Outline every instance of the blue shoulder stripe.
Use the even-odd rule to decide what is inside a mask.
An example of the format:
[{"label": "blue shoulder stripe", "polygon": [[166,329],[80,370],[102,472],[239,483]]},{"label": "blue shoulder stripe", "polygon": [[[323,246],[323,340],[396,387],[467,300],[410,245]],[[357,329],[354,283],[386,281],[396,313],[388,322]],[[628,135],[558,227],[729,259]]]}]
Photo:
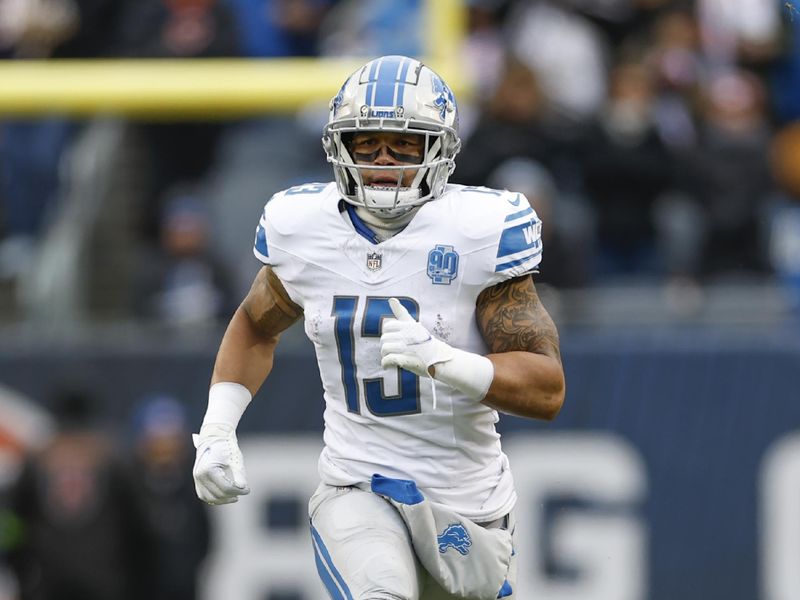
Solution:
[{"label": "blue shoulder stripe", "polygon": [[265,257],[269,257],[268,245],[265,230],[262,224],[259,223],[257,227],[255,239],[254,243],[254,247],[255,251]]},{"label": "blue shoulder stripe", "polygon": [[515,213],[509,215],[505,217],[505,222],[510,222],[517,219],[530,214],[534,211],[530,206],[524,209]]},{"label": "blue shoulder stripe", "polygon": [[499,243],[497,255],[497,259],[539,247],[540,243],[539,236],[536,231],[536,226],[537,222],[532,221],[528,221],[518,225],[506,228],[502,234]]},{"label": "blue shoulder stripe", "polygon": [[537,263],[533,260],[540,256],[542,252],[540,248],[537,251],[522,258],[520,258],[503,263],[496,266],[495,271],[496,273],[510,269],[524,264],[529,261],[534,261],[534,264],[529,265],[529,269],[535,267]]}]

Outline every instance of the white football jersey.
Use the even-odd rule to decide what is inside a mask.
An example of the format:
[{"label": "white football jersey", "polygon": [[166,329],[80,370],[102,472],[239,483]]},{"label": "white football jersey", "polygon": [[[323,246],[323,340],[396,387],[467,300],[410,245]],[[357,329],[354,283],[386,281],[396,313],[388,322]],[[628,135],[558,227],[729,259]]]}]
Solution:
[{"label": "white football jersey", "polygon": [[271,266],[293,300],[304,309],[305,332],[314,345],[325,395],[325,446],[319,461],[320,476],[326,484],[345,485],[368,482],[373,474],[414,480],[429,498],[477,521],[488,521],[509,512],[516,499],[511,475],[495,429],[498,413],[442,383],[436,383],[437,407],[433,409],[431,380],[397,368],[381,368],[380,337],[383,319],[393,316],[387,300],[394,296],[436,337],[457,348],[481,354],[488,352],[477,326],[475,314],[476,299],[483,290],[502,281],[534,271],[541,260],[541,223],[523,194],[450,184],[442,196],[423,205],[404,230],[387,240],[375,244],[368,230],[353,223],[334,183],[314,183],[291,188],[275,195],[266,205],[256,232],[254,252],[262,262]]}]

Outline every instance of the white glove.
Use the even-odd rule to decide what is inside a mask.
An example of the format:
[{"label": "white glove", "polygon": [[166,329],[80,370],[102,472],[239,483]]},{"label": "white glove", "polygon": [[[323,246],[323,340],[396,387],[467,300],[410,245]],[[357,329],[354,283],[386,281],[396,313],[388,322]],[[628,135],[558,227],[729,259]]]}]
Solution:
[{"label": "white glove", "polygon": [[194,434],[193,439],[196,449],[196,457],[193,469],[193,474],[196,492],[199,499],[209,504],[214,505],[233,503],[238,501],[238,496],[249,494],[243,462],[242,454],[238,446],[235,430],[226,424],[204,424],[199,434]]},{"label": "white glove", "polygon": [[389,305],[395,317],[384,320],[380,341],[382,359],[381,364],[383,368],[398,367],[412,372],[422,377],[429,377],[429,367],[441,362],[452,360],[454,353],[452,347],[433,337],[425,327],[414,319],[396,298],[389,298]]},{"label": "white glove", "polygon": [[[384,321],[381,339],[382,368],[398,367],[412,372],[422,377],[431,377],[429,367],[435,367],[432,378],[458,390],[473,400],[480,401],[486,396],[494,377],[494,365],[487,357],[455,348],[432,336],[428,330],[414,319],[396,298],[389,298],[389,304],[395,318]],[[432,381],[433,408],[436,409],[436,388]]]}]

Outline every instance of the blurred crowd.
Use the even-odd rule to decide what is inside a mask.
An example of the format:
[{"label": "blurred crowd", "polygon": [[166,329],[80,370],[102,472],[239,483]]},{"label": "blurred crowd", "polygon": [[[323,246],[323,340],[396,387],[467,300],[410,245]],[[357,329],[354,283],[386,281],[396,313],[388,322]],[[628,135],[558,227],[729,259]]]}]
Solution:
[{"label": "blurred crowd", "polygon": [[458,166],[456,179],[527,190],[545,219],[545,246],[550,252],[541,277],[559,286],[577,286],[621,276],[651,277],[685,283],[796,270],[777,250],[798,233],[780,230],[798,190],[787,177],[798,157],[793,145],[793,122],[800,108],[797,84],[796,22],[791,4],[769,0],[619,1],[566,0],[561,2],[479,3],[472,8],[472,30],[467,43],[468,64],[480,64],[475,76],[483,99]]},{"label": "blurred crowd", "polygon": [[[800,291],[800,6],[780,0],[465,0],[468,18],[461,56],[471,92],[460,98],[463,147],[452,182],[519,190],[526,193],[543,219],[546,251],[540,279],[556,288],[580,288],[621,280],[657,282],[688,290],[721,280],[773,280]],[[139,121],[129,124],[139,159],[132,168],[138,194],[130,225],[136,258],[126,265],[127,297],[121,314],[181,324],[225,318],[233,309],[250,274],[241,274],[242,249],[261,204],[275,191],[303,180],[330,180],[318,142],[325,111],[301,109],[296,117],[269,117],[253,121]],[[421,55],[426,51],[420,0],[0,0],[0,55],[8,59],[114,57],[243,57]],[[33,256],[64,206],[64,157],[84,124],[55,116],[40,119],[0,121],[0,293],[33,267]],[[232,190],[253,198],[231,202]]]},{"label": "blurred crowd", "polygon": [[125,421],[110,423],[105,399],[100,398],[92,385],[57,384],[51,398],[39,398],[37,404],[0,387],[0,540],[0,599],[14,600],[196,600],[203,565],[211,543],[208,507],[195,498],[191,469],[194,455],[185,405],[173,397],[161,393],[142,398]]}]

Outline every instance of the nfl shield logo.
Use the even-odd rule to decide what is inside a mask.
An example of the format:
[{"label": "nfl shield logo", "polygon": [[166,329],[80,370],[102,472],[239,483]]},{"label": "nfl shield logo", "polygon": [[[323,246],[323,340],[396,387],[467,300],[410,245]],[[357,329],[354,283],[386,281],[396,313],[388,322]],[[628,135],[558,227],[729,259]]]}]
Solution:
[{"label": "nfl shield logo", "polygon": [[367,258],[366,265],[368,269],[372,271],[376,271],[380,269],[382,265],[382,255],[376,252],[372,252],[367,254]]}]

